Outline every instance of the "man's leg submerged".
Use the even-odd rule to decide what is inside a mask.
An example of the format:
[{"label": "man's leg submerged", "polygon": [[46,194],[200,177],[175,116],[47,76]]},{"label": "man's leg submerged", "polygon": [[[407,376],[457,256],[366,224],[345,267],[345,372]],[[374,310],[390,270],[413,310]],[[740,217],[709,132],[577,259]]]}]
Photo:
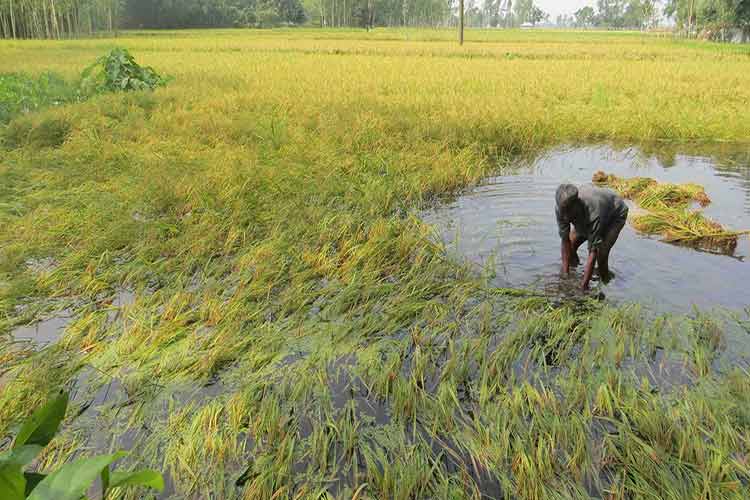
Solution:
[{"label": "man's leg submerged", "polygon": [[606,284],[611,278],[611,274],[608,265],[608,261],[610,252],[617,240],[621,231],[626,223],[626,219],[617,221],[611,226],[606,235],[598,252],[597,263],[600,278]]}]

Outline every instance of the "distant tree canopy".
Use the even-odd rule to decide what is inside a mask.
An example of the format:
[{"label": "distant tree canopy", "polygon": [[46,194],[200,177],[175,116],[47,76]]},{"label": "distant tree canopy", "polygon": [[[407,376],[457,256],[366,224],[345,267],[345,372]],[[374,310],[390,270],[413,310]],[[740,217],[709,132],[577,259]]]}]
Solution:
[{"label": "distant tree canopy", "polygon": [[595,9],[589,6],[580,9],[574,13],[575,25],[579,27],[628,28],[642,29],[654,25],[660,16],[661,6],[665,16],[674,18],[680,27],[691,26],[696,29],[711,27],[733,27],[750,29],[750,0],[665,0],[661,2],[657,0],[597,0]]},{"label": "distant tree canopy", "polygon": [[[325,27],[425,26],[434,27],[456,25],[458,0],[0,0],[0,38],[61,38],[84,35],[99,31],[114,31],[120,28],[151,28],[256,27],[309,24]],[[563,26],[642,29],[655,25],[662,11],[676,20],[678,26],[692,30],[734,27],[750,30],[750,0],[597,0],[595,6],[582,7],[571,16],[558,16],[558,23]],[[532,0],[465,0],[465,17],[467,26],[484,27],[512,27],[526,23],[537,24],[548,20],[549,16]]]},{"label": "distant tree canopy", "polygon": [[589,6],[580,9],[574,13],[575,25],[579,27],[622,28],[630,28],[643,29],[655,24],[658,18],[658,0],[597,0],[596,8]]},{"label": "distant tree canopy", "polygon": [[119,28],[172,28],[273,26],[283,24],[300,24],[306,22],[305,10],[300,0],[0,0],[0,38],[59,38],[88,34],[99,31],[113,31]]},{"label": "distant tree canopy", "polygon": [[116,29],[120,6],[120,0],[0,0],[0,38],[59,38],[98,31],[111,31]]},{"label": "distant tree canopy", "polygon": [[679,26],[700,29],[713,27],[719,28],[735,27],[750,31],[750,0],[667,0],[665,8],[665,15],[674,16]]},{"label": "distant tree canopy", "polygon": [[182,28],[270,26],[284,23],[293,24],[300,24],[306,21],[304,9],[300,0],[123,0],[120,26],[126,28]]}]

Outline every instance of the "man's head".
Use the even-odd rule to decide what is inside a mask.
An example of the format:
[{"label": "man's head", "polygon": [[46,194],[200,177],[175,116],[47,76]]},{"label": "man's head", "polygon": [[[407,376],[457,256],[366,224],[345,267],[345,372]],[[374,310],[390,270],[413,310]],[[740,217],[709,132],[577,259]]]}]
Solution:
[{"label": "man's head", "polygon": [[561,184],[556,191],[556,202],[559,212],[563,214],[571,213],[578,205],[579,198],[578,197],[578,190],[576,186],[571,184]]}]

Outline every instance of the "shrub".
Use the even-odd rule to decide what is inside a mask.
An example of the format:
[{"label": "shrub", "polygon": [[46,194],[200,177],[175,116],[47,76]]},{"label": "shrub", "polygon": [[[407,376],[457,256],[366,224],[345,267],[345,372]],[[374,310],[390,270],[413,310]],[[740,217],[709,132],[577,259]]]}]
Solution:
[{"label": "shrub", "polygon": [[169,79],[161,76],[152,68],[140,66],[126,49],[116,48],[106,55],[98,59],[95,63],[84,70],[80,84],[80,94],[84,96],[103,92],[141,90],[152,90],[167,83]]}]

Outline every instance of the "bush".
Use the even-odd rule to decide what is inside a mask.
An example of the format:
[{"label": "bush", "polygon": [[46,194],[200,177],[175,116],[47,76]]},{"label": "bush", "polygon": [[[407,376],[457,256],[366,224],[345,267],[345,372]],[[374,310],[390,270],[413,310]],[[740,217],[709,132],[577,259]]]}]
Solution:
[{"label": "bush", "polygon": [[141,90],[152,90],[167,83],[169,79],[162,77],[151,68],[140,66],[126,49],[116,48],[106,55],[100,58],[83,72],[80,84],[80,90],[82,97],[98,93],[105,92]]}]

